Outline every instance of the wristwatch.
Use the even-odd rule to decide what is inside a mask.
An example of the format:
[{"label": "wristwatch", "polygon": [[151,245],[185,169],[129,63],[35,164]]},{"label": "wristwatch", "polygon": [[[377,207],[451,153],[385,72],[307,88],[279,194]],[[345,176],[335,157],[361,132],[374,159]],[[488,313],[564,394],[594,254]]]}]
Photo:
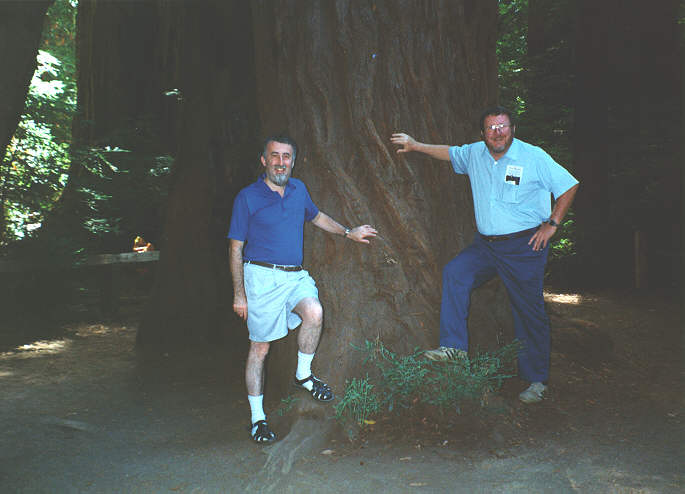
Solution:
[{"label": "wristwatch", "polygon": [[345,230],[343,235],[346,239],[351,231],[349,228],[345,228]]},{"label": "wristwatch", "polygon": [[558,223],[554,220],[551,217],[548,221],[549,225],[556,227],[559,227],[559,223]]}]

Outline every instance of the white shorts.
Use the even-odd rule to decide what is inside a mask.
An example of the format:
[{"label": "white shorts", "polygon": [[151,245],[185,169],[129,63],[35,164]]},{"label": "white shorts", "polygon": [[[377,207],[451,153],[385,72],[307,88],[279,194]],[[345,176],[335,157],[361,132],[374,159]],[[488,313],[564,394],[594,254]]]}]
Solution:
[{"label": "white shorts", "polygon": [[311,297],[318,299],[318,290],[313,279],[306,270],[288,272],[260,266],[253,264],[244,264],[244,284],[247,298],[248,310],[248,316],[247,323],[250,340],[257,342],[270,342],[281,338],[287,335],[289,329],[295,329],[301,324],[302,320],[293,310],[302,299]]}]

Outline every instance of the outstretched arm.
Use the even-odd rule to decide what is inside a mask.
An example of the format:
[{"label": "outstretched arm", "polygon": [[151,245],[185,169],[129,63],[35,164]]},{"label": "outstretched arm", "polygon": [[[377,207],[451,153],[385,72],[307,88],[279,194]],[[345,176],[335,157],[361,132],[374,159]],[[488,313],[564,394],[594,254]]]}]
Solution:
[{"label": "outstretched arm", "polygon": [[371,225],[363,225],[350,229],[349,233],[345,235],[347,229],[343,226],[324,213],[320,211],[312,221],[313,224],[325,231],[344,236],[360,243],[370,243],[368,237],[374,238],[377,234],[377,232]]},{"label": "outstretched arm", "polygon": [[[550,217],[556,223],[560,225],[569,208],[572,203],[579,185],[575,184],[563,194],[556,198],[555,204]],[[533,246],[533,250],[540,250],[546,247],[549,240],[557,231],[557,227],[545,222],[540,227],[536,233],[531,238],[528,244]]]},{"label": "outstretched arm", "polygon": [[449,146],[445,145],[435,145],[422,143],[417,141],[406,133],[394,133],[390,139],[391,143],[403,147],[397,149],[397,153],[404,153],[414,151],[426,154],[436,159],[446,161],[450,161],[449,150]]},{"label": "outstretched arm", "polygon": [[244,242],[230,238],[229,257],[230,268],[233,280],[234,296],[233,309],[243,320],[247,320],[247,302],[244,284],[243,251]]}]

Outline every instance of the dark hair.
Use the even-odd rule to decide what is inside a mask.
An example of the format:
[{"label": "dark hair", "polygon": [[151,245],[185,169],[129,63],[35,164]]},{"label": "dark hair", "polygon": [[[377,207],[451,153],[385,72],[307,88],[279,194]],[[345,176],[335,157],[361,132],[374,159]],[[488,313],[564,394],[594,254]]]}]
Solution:
[{"label": "dark hair", "polygon": [[284,134],[279,134],[267,137],[264,141],[263,146],[262,155],[266,160],[267,156],[267,147],[270,142],[276,142],[289,145],[293,148],[292,158],[292,162],[294,163],[296,158],[297,150],[297,145],[295,140]]},{"label": "dark hair", "polygon": [[487,117],[490,116],[506,115],[509,119],[512,126],[516,125],[510,111],[504,107],[500,106],[495,106],[485,109],[481,115],[480,120],[480,125],[481,131],[484,131],[484,122]]}]

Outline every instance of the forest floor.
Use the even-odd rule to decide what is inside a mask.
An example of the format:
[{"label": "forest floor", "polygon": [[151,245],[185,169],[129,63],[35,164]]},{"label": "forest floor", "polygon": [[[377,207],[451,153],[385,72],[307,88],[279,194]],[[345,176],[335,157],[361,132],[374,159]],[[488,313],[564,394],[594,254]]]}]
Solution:
[{"label": "forest floor", "polygon": [[685,398],[681,299],[628,292],[565,294],[545,294],[553,326],[552,378],[548,399],[537,405],[522,405],[516,398],[525,383],[510,379],[484,409],[471,413],[381,418],[352,442],[336,428],[313,418],[292,419],[272,412],[269,418],[282,439],[266,448],[252,443],[247,432],[249,416],[242,380],[245,346],[214,348],[201,355],[163,354],[152,360],[135,353],[136,312],[113,322],[85,321],[21,331],[5,322],[0,333],[0,427],[0,487],[3,492],[173,492],[196,493],[232,492],[341,493],[351,492],[616,493],[672,493],[685,491]]}]

